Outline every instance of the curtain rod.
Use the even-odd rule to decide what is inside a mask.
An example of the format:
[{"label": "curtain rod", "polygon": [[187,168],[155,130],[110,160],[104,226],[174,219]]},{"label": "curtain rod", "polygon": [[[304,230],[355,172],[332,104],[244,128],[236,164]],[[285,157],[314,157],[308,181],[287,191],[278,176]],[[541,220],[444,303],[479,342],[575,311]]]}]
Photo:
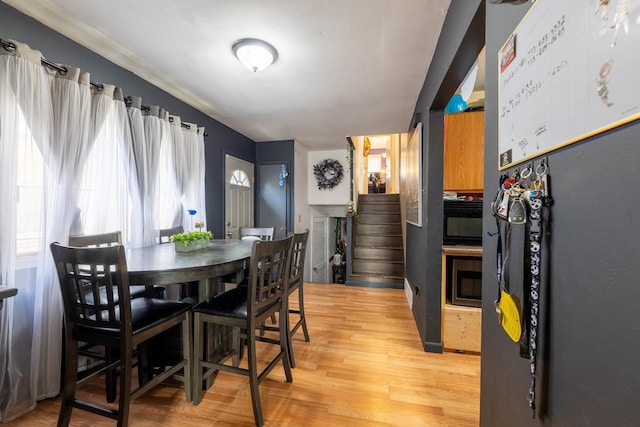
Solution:
[{"label": "curtain rod", "polygon": [[[43,57],[41,59],[41,63],[46,66],[52,68],[56,70],[63,75],[64,75],[68,72],[67,68],[59,65],[50,61]],[[0,42],[6,51],[13,52],[16,50],[16,46],[14,43],[4,40],[0,38]],[[95,87],[98,91],[102,91],[104,87],[102,84],[96,83],[90,80],[90,84]],[[146,112],[150,111],[150,107],[143,105],[142,104],[141,109]],[[191,126],[185,123],[181,123],[182,128],[191,129]],[[131,97],[126,97],[127,103],[131,103]],[[208,132],[204,132],[203,136],[208,136]],[[170,121],[174,121],[171,118]]]},{"label": "curtain rod", "polygon": [[[140,105],[140,109],[146,112],[150,111],[150,107],[145,105]],[[124,98],[127,105],[128,105],[132,103],[132,96],[128,96]],[[191,130],[191,125],[183,122],[181,122],[181,127]],[[169,117],[169,121],[173,123],[174,119],[171,117]],[[205,131],[203,135],[204,137],[208,136],[208,133]]]},{"label": "curtain rod", "polygon": [[[41,59],[41,63],[46,66],[57,70],[60,74],[65,75],[68,71],[66,67],[61,66],[50,61],[43,57]],[[6,51],[12,52],[16,50],[16,45],[10,42],[0,39],[0,42]],[[102,84],[96,83],[90,80],[90,84],[100,91],[104,88]]]}]

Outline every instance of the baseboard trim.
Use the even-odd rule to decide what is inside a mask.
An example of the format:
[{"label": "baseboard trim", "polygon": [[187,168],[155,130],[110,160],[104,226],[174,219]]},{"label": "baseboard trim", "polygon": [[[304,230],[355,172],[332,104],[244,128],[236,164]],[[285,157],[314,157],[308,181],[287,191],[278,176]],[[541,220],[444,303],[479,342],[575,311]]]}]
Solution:
[{"label": "baseboard trim", "polygon": [[397,289],[401,290],[404,289],[404,283],[385,282],[361,281],[347,280],[345,284],[348,286],[353,286],[373,288],[384,288]]},{"label": "baseboard trim", "polygon": [[443,354],[443,347],[442,343],[430,342],[425,342],[427,341],[423,342],[423,348],[426,352]]}]

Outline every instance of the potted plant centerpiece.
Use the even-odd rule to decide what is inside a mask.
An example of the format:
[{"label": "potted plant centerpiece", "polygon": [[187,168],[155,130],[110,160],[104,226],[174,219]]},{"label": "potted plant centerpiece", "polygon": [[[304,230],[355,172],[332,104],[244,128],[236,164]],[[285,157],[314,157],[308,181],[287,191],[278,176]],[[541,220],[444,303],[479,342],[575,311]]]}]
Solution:
[{"label": "potted plant centerpiece", "polygon": [[180,233],[170,236],[170,241],[174,242],[175,252],[189,252],[208,247],[210,238],[211,240],[213,236],[212,231],[188,231],[186,232]]}]

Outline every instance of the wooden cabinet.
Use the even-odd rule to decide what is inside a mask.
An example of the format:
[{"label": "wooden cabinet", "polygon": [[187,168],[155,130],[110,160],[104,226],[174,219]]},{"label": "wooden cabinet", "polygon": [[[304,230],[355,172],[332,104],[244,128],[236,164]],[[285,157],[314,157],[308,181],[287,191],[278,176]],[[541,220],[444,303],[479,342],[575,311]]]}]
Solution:
[{"label": "wooden cabinet", "polygon": [[445,137],[444,154],[444,181],[443,190],[448,191],[454,191],[460,193],[483,193],[484,139],[484,112],[479,110],[474,112],[465,112],[445,115],[444,133]]},{"label": "wooden cabinet", "polygon": [[482,248],[469,246],[443,246],[442,259],[442,271],[441,328],[443,348],[449,350],[476,352],[480,354],[481,348],[481,330],[482,312],[481,308],[461,306],[451,304],[446,297],[448,284],[446,277],[447,256],[460,256],[477,257],[481,259],[482,255]]},{"label": "wooden cabinet", "polygon": [[443,325],[443,348],[450,350],[476,352],[480,353],[481,349],[481,320],[482,314],[480,309],[472,307],[468,307],[445,304],[442,317]]}]

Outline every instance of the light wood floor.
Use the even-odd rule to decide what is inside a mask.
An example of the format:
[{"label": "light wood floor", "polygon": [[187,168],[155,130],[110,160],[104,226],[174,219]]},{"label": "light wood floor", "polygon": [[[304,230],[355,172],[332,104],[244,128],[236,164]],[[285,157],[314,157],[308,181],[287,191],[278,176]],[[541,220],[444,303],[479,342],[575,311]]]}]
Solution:
[{"label": "light wood floor", "polygon": [[[293,371],[293,383],[286,383],[281,366],[275,368],[259,387],[266,426],[474,426],[479,426],[480,374],[480,356],[456,353],[432,354],[423,351],[413,317],[402,290],[349,287],[342,285],[305,283],[305,304],[311,342],[305,343],[300,330],[293,341],[297,366]],[[237,375],[220,373],[199,406],[186,403],[180,382],[161,385],[133,402],[129,424],[134,427],[239,426],[254,426],[248,379]],[[4,426],[55,426],[60,403],[59,397],[39,402],[34,411]],[[70,426],[115,426],[114,421],[75,409]],[[102,381],[83,388],[84,395],[99,400],[103,399]]]}]

